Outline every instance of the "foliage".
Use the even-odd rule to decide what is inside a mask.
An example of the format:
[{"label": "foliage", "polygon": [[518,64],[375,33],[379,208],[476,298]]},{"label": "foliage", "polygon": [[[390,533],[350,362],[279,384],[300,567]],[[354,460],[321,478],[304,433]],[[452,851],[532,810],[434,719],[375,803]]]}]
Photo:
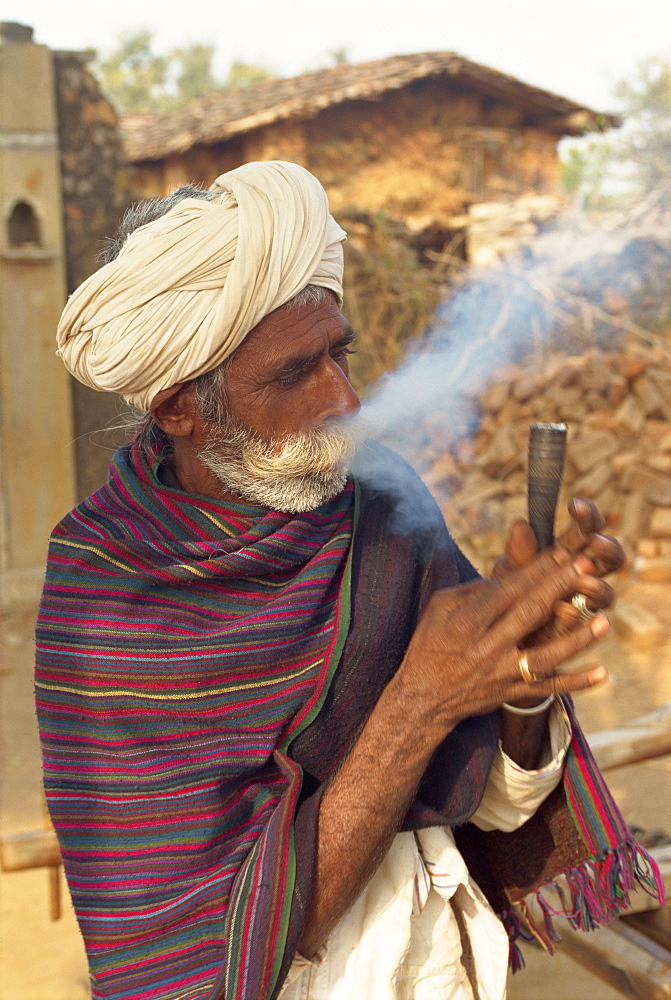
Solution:
[{"label": "foliage", "polygon": [[349,56],[347,48],[344,46],[337,46],[330,49],[328,53],[333,65],[341,65],[349,62]]},{"label": "foliage", "polygon": [[184,104],[194,98],[206,95],[218,89],[221,85],[215,77],[212,68],[212,61],[214,53],[214,46],[195,43],[188,46],[173,50],[168,57],[174,59],[178,66],[175,82],[176,86],[175,100],[179,105]]},{"label": "foliage", "polygon": [[146,29],[120,33],[115,48],[97,62],[96,71],[102,87],[119,111],[142,112],[169,112],[184,107],[190,100],[224,88],[245,86],[267,77],[269,72],[263,67],[236,61],[232,64],[225,80],[216,79],[213,69],[214,45],[195,43],[175,48],[164,54],[155,52],[152,32]]},{"label": "foliage", "polygon": [[169,57],[154,54],[151,47],[151,34],[147,29],[130,33],[126,32],[119,34],[117,47],[104,58],[97,61],[96,70],[102,86],[119,110],[128,111],[163,110],[166,99],[166,86],[169,70]]},{"label": "foliage", "polygon": [[613,138],[608,135],[596,135],[565,143],[560,148],[563,190],[571,197],[579,197],[585,209],[602,209],[608,207],[608,182],[613,168]]},{"label": "foliage", "polygon": [[562,144],[563,185],[568,194],[581,196],[587,208],[604,208],[619,200],[612,194],[628,190],[647,196],[653,193],[662,198],[671,194],[671,62],[661,57],[651,57],[641,63],[636,76],[630,81],[621,81],[614,92],[621,104],[624,125],[620,130],[604,135],[589,135],[580,140]]},{"label": "foliage", "polygon": [[269,71],[265,67],[236,60],[231,65],[229,69],[226,81],[226,86],[231,87],[243,87],[252,85],[269,77]]},{"label": "foliage", "polygon": [[620,155],[634,164],[637,179],[644,195],[662,188],[668,193],[671,189],[671,62],[660,57],[646,59],[640,65],[637,77],[632,81],[622,81],[615,92],[624,105],[630,124],[624,132]]}]

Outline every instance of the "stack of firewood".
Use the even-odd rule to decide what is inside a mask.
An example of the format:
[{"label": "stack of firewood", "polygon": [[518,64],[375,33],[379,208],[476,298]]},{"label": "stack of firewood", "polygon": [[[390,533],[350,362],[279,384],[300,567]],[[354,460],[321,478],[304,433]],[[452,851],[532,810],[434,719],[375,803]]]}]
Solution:
[{"label": "stack of firewood", "polygon": [[554,354],[546,364],[533,368],[518,366],[498,372],[477,402],[480,416],[476,432],[446,452],[440,448],[447,430],[438,414],[428,420],[421,464],[427,467],[423,477],[436,497],[454,536],[481,571],[488,572],[511,522],[526,515],[526,465],[529,425],[535,421],[564,422],[568,425],[567,459],[557,523],[558,530],[567,522],[566,503],[572,495],[593,498],[607,519],[608,531],[619,537],[631,562],[636,559],[638,572],[651,581],[671,581],[671,354],[665,344],[634,344],[616,351],[592,349],[581,355]]}]

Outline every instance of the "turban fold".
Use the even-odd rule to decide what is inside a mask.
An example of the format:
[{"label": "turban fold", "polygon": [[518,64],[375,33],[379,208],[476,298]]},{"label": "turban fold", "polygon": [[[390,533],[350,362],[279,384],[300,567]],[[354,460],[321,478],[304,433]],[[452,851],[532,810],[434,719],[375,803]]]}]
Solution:
[{"label": "turban fold", "polygon": [[342,303],[343,243],[346,234],[329,214],[327,196],[319,181],[300,165],[278,161],[249,163],[218,177],[211,188],[220,195],[213,201],[185,198],[162,217],[135,230],[125,242],[117,258],[89,277],[69,298],[57,329],[58,352],[71,374],[94,389],[118,392],[129,402],[146,410],[159,391],[213,369],[230,355],[262,318],[283,304],[310,283],[332,290]]}]

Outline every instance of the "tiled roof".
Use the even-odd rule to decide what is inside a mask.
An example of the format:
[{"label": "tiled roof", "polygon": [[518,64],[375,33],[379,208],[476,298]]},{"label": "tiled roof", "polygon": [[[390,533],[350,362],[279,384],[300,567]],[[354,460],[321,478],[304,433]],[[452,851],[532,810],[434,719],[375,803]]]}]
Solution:
[{"label": "tiled roof", "polygon": [[600,114],[565,98],[526,84],[517,79],[449,52],[430,52],[388,58],[356,64],[342,64],[284,79],[272,78],[244,87],[227,89],[193,100],[182,110],[168,114],[126,114],[120,117],[127,155],[132,162],[156,160],[172,153],[184,152],[197,144],[209,145],[281,120],[313,117],[325,108],[353,100],[374,100],[389,91],[399,89],[415,81],[438,76],[451,76],[462,85],[524,108],[531,121],[551,128],[559,135],[578,135],[587,128],[608,127],[618,123],[613,116]]}]

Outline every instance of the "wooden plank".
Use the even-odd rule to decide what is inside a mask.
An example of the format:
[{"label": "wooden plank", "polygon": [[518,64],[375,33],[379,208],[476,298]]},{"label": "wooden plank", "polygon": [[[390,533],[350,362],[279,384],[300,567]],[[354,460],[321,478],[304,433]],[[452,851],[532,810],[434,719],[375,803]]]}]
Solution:
[{"label": "wooden plank", "polygon": [[60,865],[61,859],[56,834],[51,830],[34,830],[18,833],[8,834],[0,838],[0,868],[4,871],[8,872],[48,866]]},{"label": "wooden plank", "polygon": [[576,931],[569,927],[562,927],[559,947],[567,954],[624,996],[636,1000],[671,1000],[671,952],[635,929],[618,920],[609,925],[587,933]]},{"label": "wooden plank", "polygon": [[659,708],[647,715],[624,724],[616,729],[606,730],[589,734],[587,738],[590,746],[600,767],[605,770],[623,766],[651,759],[671,753],[671,702],[667,702]]},{"label": "wooden plank", "polygon": [[634,928],[662,946],[666,949],[671,951],[671,904],[659,908],[631,914],[628,913],[621,918],[625,923]]}]

